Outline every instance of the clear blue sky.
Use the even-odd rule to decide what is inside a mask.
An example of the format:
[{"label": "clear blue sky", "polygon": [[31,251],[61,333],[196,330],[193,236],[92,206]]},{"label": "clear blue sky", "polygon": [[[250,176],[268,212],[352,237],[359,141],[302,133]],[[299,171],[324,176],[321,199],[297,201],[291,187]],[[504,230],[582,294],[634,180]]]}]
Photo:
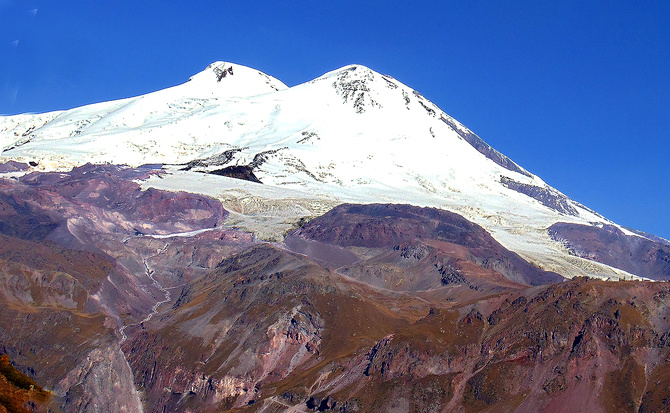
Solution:
[{"label": "clear blue sky", "polygon": [[348,1],[182,1],[0,0],[0,114],[49,111],[147,93],[183,82],[215,60],[225,60],[257,68],[293,86],[347,64],[358,63],[394,77],[416,89],[511,158],[569,196],[621,224],[670,238],[670,171],[668,164],[670,149],[670,2],[665,0],[541,1]]}]

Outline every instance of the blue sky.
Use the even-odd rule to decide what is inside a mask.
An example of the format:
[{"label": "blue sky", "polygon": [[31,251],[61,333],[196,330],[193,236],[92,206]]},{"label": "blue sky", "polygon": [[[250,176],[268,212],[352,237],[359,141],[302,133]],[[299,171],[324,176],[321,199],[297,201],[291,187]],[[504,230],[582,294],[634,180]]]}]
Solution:
[{"label": "blue sky", "polygon": [[670,2],[657,0],[559,1],[320,1],[112,1],[24,1],[0,0],[0,114],[49,111],[142,94],[181,83],[216,59],[255,67],[293,86],[345,65],[358,63],[394,77],[417,90],[482,137],[488,143],[569,196],[621,224],[670,238],[670,169],[667,162],[670,150]]}]

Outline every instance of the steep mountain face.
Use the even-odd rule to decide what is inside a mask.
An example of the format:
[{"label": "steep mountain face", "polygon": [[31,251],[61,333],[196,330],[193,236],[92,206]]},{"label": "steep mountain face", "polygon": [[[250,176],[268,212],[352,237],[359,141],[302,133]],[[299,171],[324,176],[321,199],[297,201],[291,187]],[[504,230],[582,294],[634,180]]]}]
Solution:
[{"label": "steep mountain face", "polygon": [[0,117],[0,140],[4,162],[0,167],[0,354],[0,411],[183,412],[258,411],[416,412],[543,411],[668,411],[670,329],[670,289],[666,282],[632,281],[609,282],[582,277],[667,279],[669,244],[663,239],[625,229],[575,202],[518,165],[406,85],[361,66],[348,66],[292,88],[256,70],[218,61],[185,84],[143,96],[53,113]]},{"label": "steep mountain face", "polygon": [[[11,357],[16,367],[53,393],[54,403],[66,412],[80,411],[87,406],[94,411],[137,411],[141,406],[125,359],[112,328],[114,314],[105,308],[97,297],[107,279],[120,278],[118,274],[111,274],[114,270],[108,258],[94,253],[71,250],[49,243],[26,241],[13,237],[1,236],[0,241],[2,251],[0,281],[2,285],[1,295],[3,310],[0,316],[0,350]],[[128,308],[133,305],[133,300],[126,300]]]}]

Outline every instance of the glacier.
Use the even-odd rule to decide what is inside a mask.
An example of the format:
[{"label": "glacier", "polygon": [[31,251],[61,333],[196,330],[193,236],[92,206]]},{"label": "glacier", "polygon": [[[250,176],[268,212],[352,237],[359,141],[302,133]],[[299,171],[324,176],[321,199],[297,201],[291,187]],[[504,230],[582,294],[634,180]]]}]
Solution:
[{"label": "glacier", "polygon": [[[162,172],[141,182],[142,187],[204,194],[220,200],[231,215],[225,225],[251,231],[262,239],[278,242],[304,219],[315,217],[342,203],[399,203],[438,208],[454,212],[484,227],[498,242],[540,268],[570,277],[585,275],[606,279],[641,278],[625,271],[573,255],[563,243],[550,237],[548,229],[557,222],[597,226],[614,225],[628,235],[641,237],[572,200],[485,143],[482,139],[420,94],[391,76],[383,75],[361,65],[349,65],[293,87],[255,69],[228,62],[215,62],[185,83],[145,95],[55,112],[0,117],[1,159],[35,163],[34,171],[66,171],[89,162],[131,165],[162,164]],[[248,168],[262,184],[213,174],[232,166]]]}]

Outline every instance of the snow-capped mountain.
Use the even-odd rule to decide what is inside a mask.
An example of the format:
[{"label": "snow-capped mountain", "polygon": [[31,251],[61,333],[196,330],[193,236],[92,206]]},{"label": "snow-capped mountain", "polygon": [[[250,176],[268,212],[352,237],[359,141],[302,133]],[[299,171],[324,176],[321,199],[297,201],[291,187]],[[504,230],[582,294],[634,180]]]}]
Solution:
[{"label": "snow-capped mountain", "polygon": [[[569,277],[579,275],[619,278],[632,275],[627,272],[574,255],[560,236],[552,235],[548,228],[559,222],[595,226],[614,226],[628,236],[635,235],[565,196],[493,148],[417,92],[392,77],[355,65],[335,70],[306,83],[289,88],[280,81],[257,70],[230,63],[216,62],[181,85],[141,96],[45,114],[0,117],[0,142],[3,158],[36,163],[39,169],[62,170],[89,162],[137,165],[153,163],[166,165],[167,173],[144,182],[143,186],[203,193],[219,198],[235,217],[230,224],[250,229],[264,238],[277,240],[300,219],[317,215],[342,202],[383,202],[435,207],[456,212],[485,228],[499,242],[537,266]],[[245,174],[262,184],[221,177],[232,172]]]},{"label": "snow-capped mountain", "polygon": [[256,70],[218,61],[185,84],[147,95],[58,112],[0,118],[0,139],[4,146],[0,174],[0,384],[0,410],[23,411],[101,412],[456,411],[552,411],[579,405],[586,411],[665,411],[668,391],[670,293],[666,282],[609,282],[573,276],[670,278],[670,243],[657,237],[627,230],[568,198],[493,148],[416,92],[396,80],[360,66],[349,66],[292,88]]}]

